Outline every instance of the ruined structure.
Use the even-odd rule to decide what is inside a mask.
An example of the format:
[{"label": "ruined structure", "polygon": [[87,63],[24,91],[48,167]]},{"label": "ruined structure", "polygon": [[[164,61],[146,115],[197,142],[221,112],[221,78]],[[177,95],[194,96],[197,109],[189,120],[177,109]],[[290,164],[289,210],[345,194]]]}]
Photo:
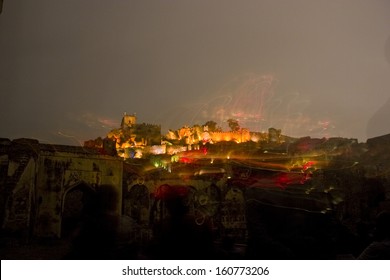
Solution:
[{"label": "ruined structure", "polygon": [[227,141],[234,141],[238,143],[241,143],[251,141],[250,131],[246,129],[241,129],[237,131],[221,132],[214,132],[210,133],[211,137],[211,140],[216,143],[216,142]]},{"label": "ruined structure", "polygon": [[97,193],[104,189],[111,189],[111,193],[115,193],[111,207],[112,215],[121,215],[122,179],[123,162],[114,157],[100,154],[93,150],[80,147],[42,144],[36,140],[28,139],[18,139],[11,141],[3,138],[0,143],[0,196],[1,204],[0,214],[2,231],[7,232],[19,233],[26,237],[30,236],[51,237],[59,237],[71,231],[80,224]]},{"label": "ruined structure", "polygon": [[112,130],[108,133],[107,138],[112,139],[116,142],[116,149],[119,156],[126,158],[141,158],[144,152],[148,153],[150,151],[145,147],[160,146],[161,144],[161,125],[147,124],[143,123],[138,125],[136,115],[128,115],[125,113],[122,119],[120,128]]}]

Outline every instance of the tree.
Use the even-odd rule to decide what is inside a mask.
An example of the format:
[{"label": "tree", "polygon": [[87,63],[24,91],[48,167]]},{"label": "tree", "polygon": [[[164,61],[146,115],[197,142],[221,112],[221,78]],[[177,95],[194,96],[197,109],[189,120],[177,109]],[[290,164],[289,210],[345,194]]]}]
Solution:
[{"label": "tree", "polygon": [[228,124],[228,125],[232,132],[233,130],[233,132],[236,131],[240,130],[240,126],[237,120],[233,119],[229,119],[227,120]]},{"label": "tree", "polygon": [[218,130],[217,123],[215,121],[209,120],[211,121],[207,121],[204,125],[205,126],[208,128],[208,131],[213,132]]}]

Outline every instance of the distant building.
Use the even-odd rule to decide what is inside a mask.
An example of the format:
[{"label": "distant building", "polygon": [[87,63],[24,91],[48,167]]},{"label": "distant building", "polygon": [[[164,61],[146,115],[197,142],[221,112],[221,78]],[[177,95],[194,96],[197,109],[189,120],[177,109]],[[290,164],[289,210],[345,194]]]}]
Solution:
[{"label": "distant building", "polygon": [[124,129],[134,126],[136,123],[136,116],[135,114],[131,115],[127,115],[125,112],[121,122],[121,128]]},{"label": "distant building", "polygon": [[[137,124],[137,119],[136,115],[129,115],[125,114],[122,119],[121,124],[121,128],[122,132],[126,135],[130,135],[130,136],[138,145],[143,146],[161,145],[161,125],[149,124],[144,123],[140,124]],[[124,139],[127,140],[129,139]]]},{"label": "distant building", "polygon": [[149,153],[149,149],[145,149],[146,147],[155,146],[161,146],[161,126],[159,125],[142,123],[143,124],[137,124],[137,118],[135,114],[129,115],[125,113],[122,119],[120,128],[111,130],[108,134],[106,138],[113,139],[116,143],[116,148],[118,155],[125,158],[142,157],[143,152]]}]

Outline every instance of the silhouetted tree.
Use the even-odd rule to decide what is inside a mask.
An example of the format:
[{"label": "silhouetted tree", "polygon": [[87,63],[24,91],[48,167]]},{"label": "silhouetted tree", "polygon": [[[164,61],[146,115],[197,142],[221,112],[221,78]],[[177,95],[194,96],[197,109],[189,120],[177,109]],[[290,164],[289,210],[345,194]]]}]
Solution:
[{"label": "silhouetted tree", "polygon": [[214,121],[210,120],[211,121],[208,121],[203,125],[208,127],[208,131],[212,132],[217,131],[221,130],[220,129],[217,125],[218,124]]},{"label": "silhouetted tree", "polygon": [[238,131],[240,128],[240,126],[237,120],[233,119],[229,119],[227,120],[228,124],[228,125],[232,132],[233,131]]}]

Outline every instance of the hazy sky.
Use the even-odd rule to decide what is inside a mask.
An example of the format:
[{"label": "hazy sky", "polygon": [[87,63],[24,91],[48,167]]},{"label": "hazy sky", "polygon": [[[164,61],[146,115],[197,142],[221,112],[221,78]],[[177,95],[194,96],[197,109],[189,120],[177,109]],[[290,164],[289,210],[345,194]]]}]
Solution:
[{"label": "hazy sky", "polygon": [[109,130],[118,126],[124,112],[137,114],[138,122],[161,124],[163,135],[170,129],[177,129],[185,125],[202,124],[211,119],[227,130],[226,119],[235,117],[241,125],[255,131],[267,130],[270,126],[282,129],[282,133],[292,136],[330,137],[335,136],[358,138],[361,143],[370,137],[390,133],[390,0],[295,0],[291,1],[265,0],[187,0],[134,1],[126,0],[5,0],[0,18],[0,136],[13,139],[22,137],[35,138],[42,142],[76,145],[86,140],[105,135]]}]

